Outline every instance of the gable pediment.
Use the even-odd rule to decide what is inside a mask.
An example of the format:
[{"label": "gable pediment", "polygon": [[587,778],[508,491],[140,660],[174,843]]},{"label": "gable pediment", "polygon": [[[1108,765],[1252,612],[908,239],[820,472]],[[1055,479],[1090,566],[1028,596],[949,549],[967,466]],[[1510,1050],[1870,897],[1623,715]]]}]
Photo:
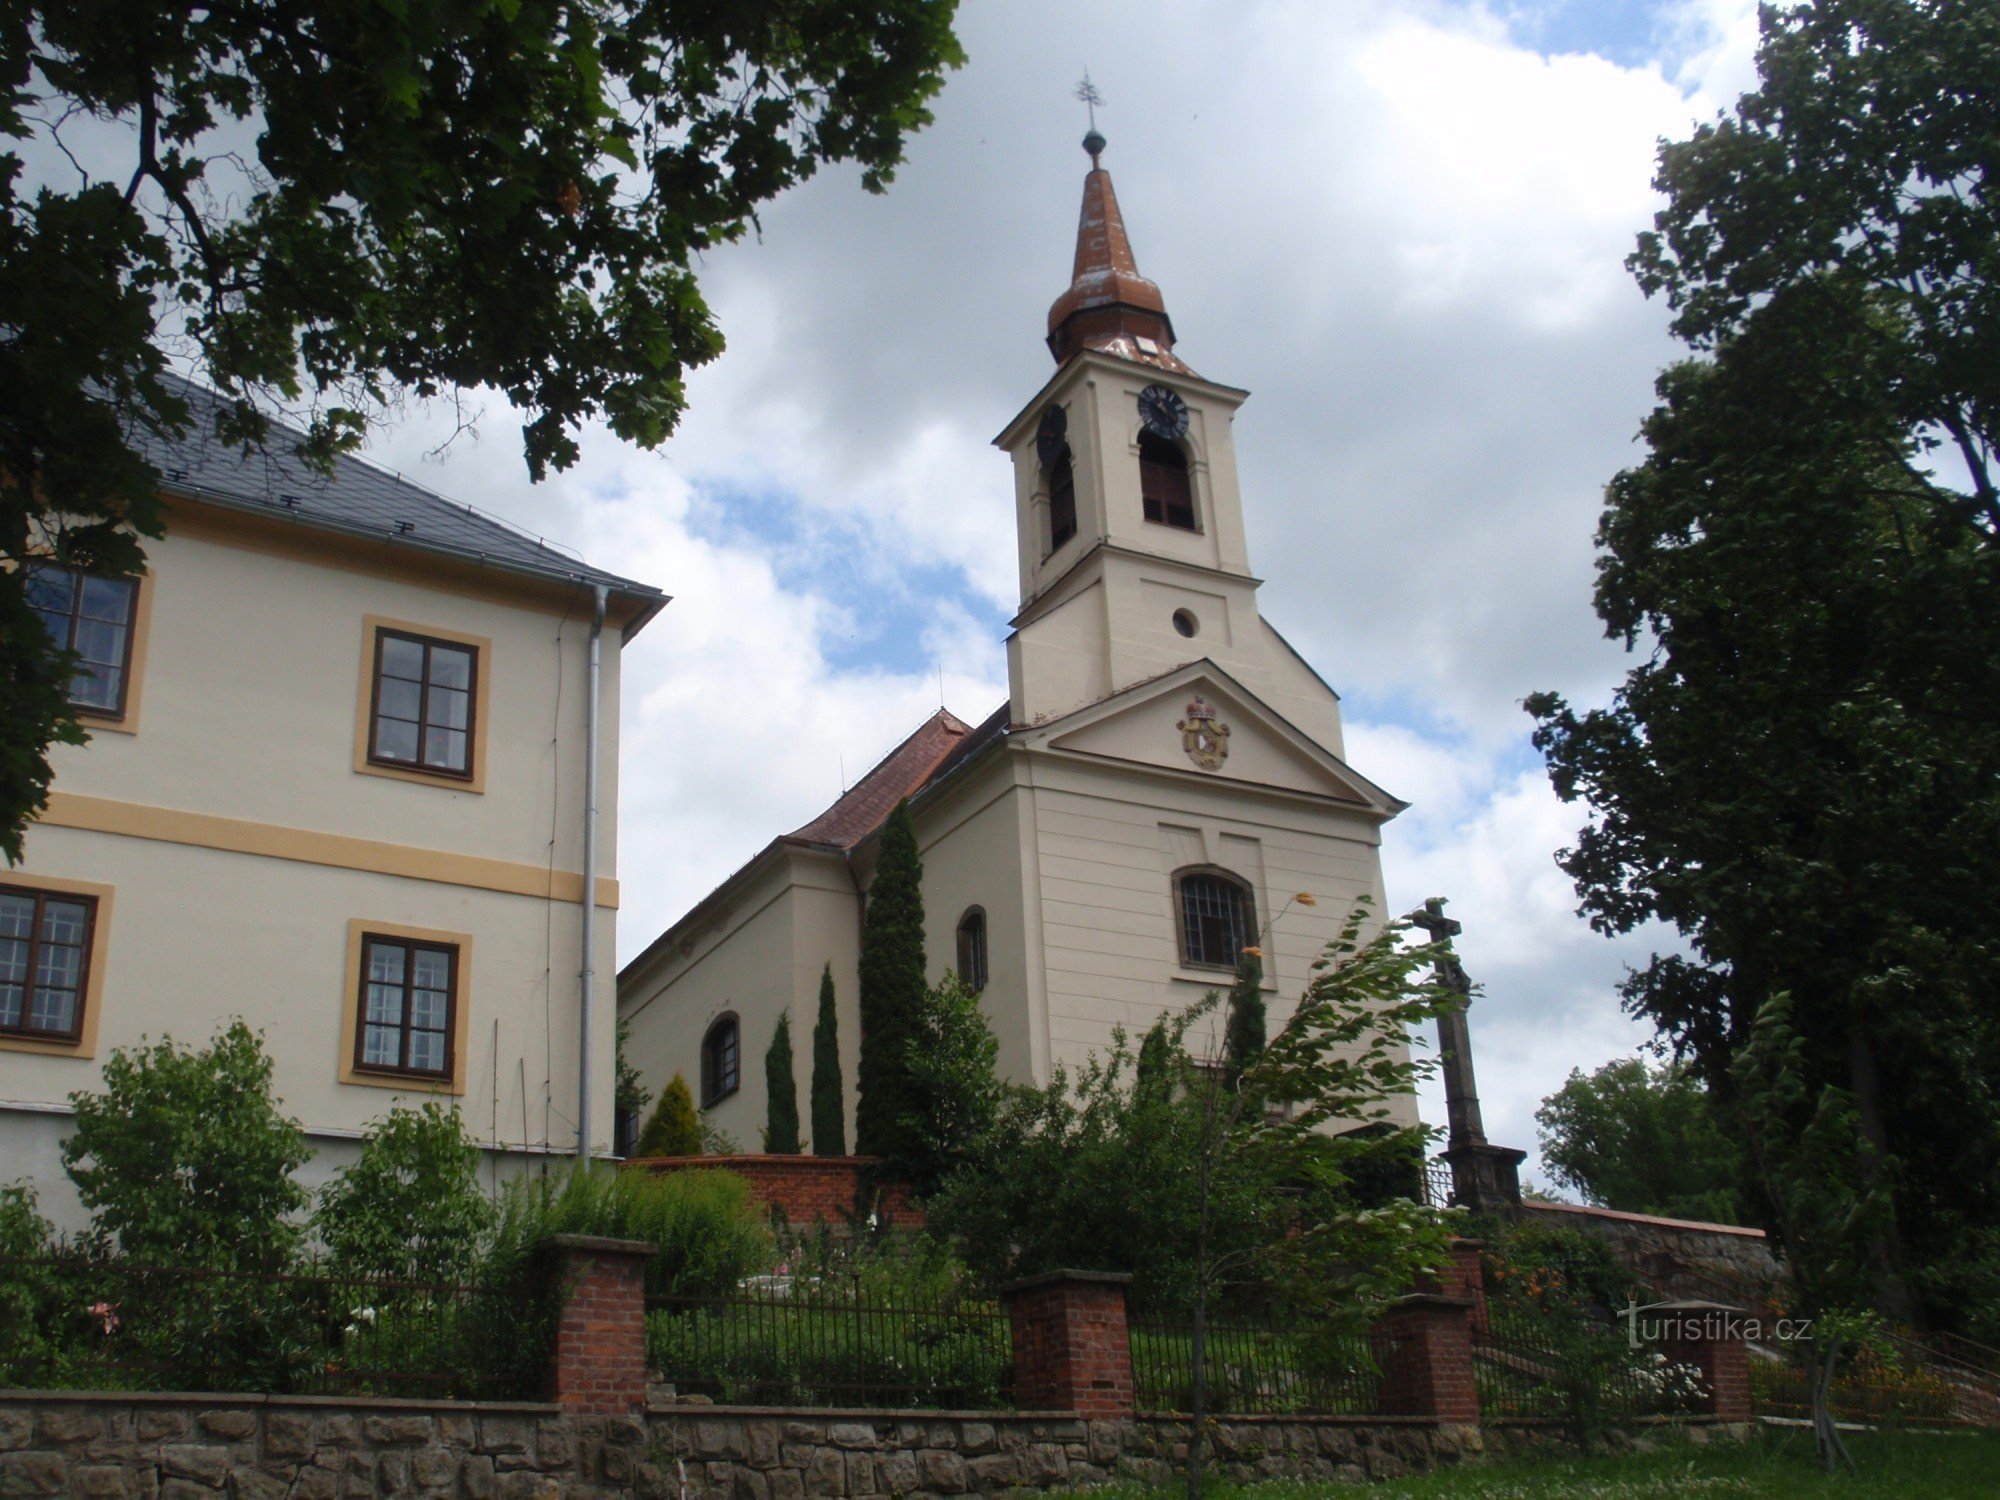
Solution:
[{"label": "gable pediment", "polygon": [[1078,755],[1157,768],[1221,782],[1260,786],[1329,799],[1388,817],[1405,806],[1317,743],[1213,663],[1203,659],[1028,732],[1028,743]]}]

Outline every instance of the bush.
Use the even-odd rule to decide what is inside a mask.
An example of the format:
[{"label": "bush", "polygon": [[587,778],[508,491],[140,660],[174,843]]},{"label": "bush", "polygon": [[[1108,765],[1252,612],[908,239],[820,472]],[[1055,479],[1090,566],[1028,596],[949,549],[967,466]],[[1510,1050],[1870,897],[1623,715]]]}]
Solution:
[{"label": "bush", "polygon": [[665,1090],[635,1144],[634,1153],[637,1158],[699,1155],[705,1150],[703,1124],[695,1109],[691,1092],[683,1076],[677,1072]]},{"label": "bush", "polygon": [[240,1019],[218,1034],[206,1050],[183,1049],[169,1038],[135,1051],[115,1050],[103,1067],[104,1093],[72,1093],[76,1124],[62,1151],[64,1166],[93,1218],[92,1243],[99,1251],[112,1245],[141,1265],[272,1272],[289,1265],[302,1233],[295,1216],[307,1205],[307,1195],[291,1176],[311,1155],[299,1124],[283,1116],[271,1092],[272,1065],[258,1038]]},{"label": "bush", "polygon": [[54,1366],[57,1346],[46,1310],[50,1307],[48,1267],[33,1263],[48,1253],[53,1238],[49,1224],[38,1215],[36,1194],[31,1186],[17,1183],[0,1189],[0,1386],[29,1387],[47,1382]]},{"label": "bush", "polygon": [[742,1178],[720,1169],[656,1173],[596,1165],[568,1168],[513,1181],[501,1197],[487,1261],[487,1277],[498,1282],[527,1273],[539,1243],[555,1234],[580,1234],[639,1240],[658,1247],[645,1272],[650,1295],[713,1295],[732,1288],[769,1264],[771,1241]]},{"label": "bush", "polygon": [[396,1108],[373,1128],[356,1163],[343,1169],[321,1193],[314,1224],[337,1272],[436,1282],[462,1282],[472,1274],[482,1236],[492,1217],[492,1206],[477,1184],[478,1150],[465,1134],[458,1112],[431,1101],[418,1109]]}]

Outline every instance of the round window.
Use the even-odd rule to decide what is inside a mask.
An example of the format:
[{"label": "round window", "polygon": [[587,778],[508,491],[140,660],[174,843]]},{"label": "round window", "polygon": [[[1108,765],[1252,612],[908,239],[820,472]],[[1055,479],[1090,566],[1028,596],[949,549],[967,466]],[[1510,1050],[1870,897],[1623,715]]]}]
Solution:
[{"label": "round window", "polygon": [[1181,636],[1191,638],[1197,635],[1199,627],[1196,617],[1187,609],[1178,609],[1172,615],[1173,626]]}]

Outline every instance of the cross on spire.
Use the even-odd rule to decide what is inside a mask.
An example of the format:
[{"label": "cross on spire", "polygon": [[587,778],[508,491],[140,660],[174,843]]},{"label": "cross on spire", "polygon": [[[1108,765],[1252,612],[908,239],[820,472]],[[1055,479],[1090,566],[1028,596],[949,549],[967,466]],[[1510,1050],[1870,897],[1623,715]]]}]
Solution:
[{"label": "cross on spire", "polygon": [[1083,143],[1085,150],[1090,154],[1094,170],[1099,168],[1099,158],[1106,143],[1105,138],[1099,133],[1095,124],[1095,108],[1104,102],[1101,93],[1092,82],[1086,69],[1085,74],[1073,92],[1073,97],[1086,104],[1089,115],[1089,129]]}]

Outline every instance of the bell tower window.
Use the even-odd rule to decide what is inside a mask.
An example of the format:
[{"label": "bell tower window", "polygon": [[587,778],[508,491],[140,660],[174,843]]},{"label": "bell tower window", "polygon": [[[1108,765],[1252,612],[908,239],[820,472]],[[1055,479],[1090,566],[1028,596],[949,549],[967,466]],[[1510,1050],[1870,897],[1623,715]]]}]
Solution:
[{"label": "bell tower window", "polygon": [[1198,530],[1186,455],[1178,445],[1148,430],[1139,435],[1140,476],[1145,520],[1191,531]]},{"label": "bell tower window", "polygon": [[1071,452],[1065,445],[1048,470],[1049,492],[1049,537],[1048,554],[1052,554],[1075,536],[1077,529],[1074,472]]}]

